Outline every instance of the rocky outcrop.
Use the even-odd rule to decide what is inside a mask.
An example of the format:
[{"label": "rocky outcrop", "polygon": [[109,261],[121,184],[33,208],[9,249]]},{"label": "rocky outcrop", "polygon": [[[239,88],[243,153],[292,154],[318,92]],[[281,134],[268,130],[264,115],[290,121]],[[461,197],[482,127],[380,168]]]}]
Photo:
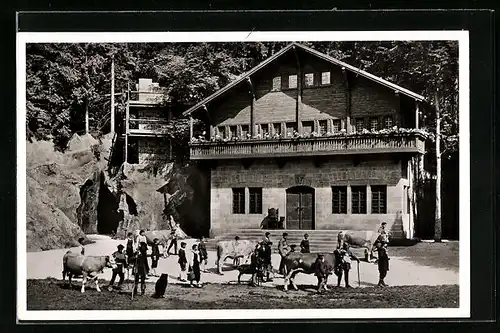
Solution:
[{"label": "rocky outcrop", "polygon": [[49,197],[42,186],[28,174],[27,179],[26,196],[26,231],[27,251],[39,251],[65,247],[70,247],[77,246],[79,237],[87,238],[79,226],[71,221],[53,202],[52,198]]}]

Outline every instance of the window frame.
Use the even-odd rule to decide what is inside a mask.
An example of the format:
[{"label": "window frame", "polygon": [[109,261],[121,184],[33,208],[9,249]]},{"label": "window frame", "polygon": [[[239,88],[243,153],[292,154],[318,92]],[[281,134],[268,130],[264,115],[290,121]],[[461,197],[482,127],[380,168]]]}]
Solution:
[{"label": "window frame", "polygon": [[[371,185],[371,214],[387,214],[387,185]],[[383,194],[383,198],[381,198],[382,196]]]},{"label": "window frame", "polygon": [[249,214],[262,214],[263,209],[262,200],[262,187],[249,187]]},{"label": "window frame", "polygon": [[[273,77],[271,84],[271,90],[272,92],[277,91],[281,91],[283,88],[283,83],[282,76],[280,75]],[[274,85],[276,84],[277,86]]]},{"label": "window frame", "polygon": [[[361,118],[355,118],[355,128],[356,132],[362,132],[365,127],[365,119],[360,117]],[[362,128],[359,128],[358,123],[360,123],[362,124]]]},{"label": "window frame", "polygon": [[[333,119],[332,122],[332,132],[340,132],[342,129],[342,123],[340,119]],[[335,130],[335,125],[338,124],[338,130]]]},{"label": "window frame", "polygon": [[[321,71],[320,82],[319,80],[320,86],[327,86],[332,84],[331,77],[331,71],[323,71],[322,73]],[[328,73],[328,83],[324,83],[323,80],[323,75]]]},{"label": "window frame", "polygon": [[[298,75],[296,74],[289,74],[288,76],[287,89],[293,90],[298,88]],[[290,79],[292,78],[295,78],[295,86],[293,87],[291,86],[291,82],[294,82]]]},{"label": "window frame", "polygon": [[[245,213],[245,188],[243,187],[235,187],[237,188],[232,188],[232,197],[233,195],[232,202],[232,214],[244,215]],[[237,203],[235,202],[238,201]]]},{"label": "window frame", "polygon": [[[307,72],[309,73],[304,73],[303,77],[304,83],[303,87],[306,88],[312,88],[316,86],[315,83],[315,73],[313,72]],[[312,78],[309,85],[308,84],[307,76],[309,75],[313,77]]]},{"label": "window frame", "polygon": [[[306,121],[302,121],[302,130],[304,134],[311,134],[313,131],[314,133],[314,121],[312,120],[304,120]],[[310,132],[308,132],[306,133],[304,130],[305,127],[310,127]]]},{"label": "window frame", "polygon": [[[326,135],[326,134],[328,131],[328,121],[325,119],[321,119],[323,120],[318,120],[318,130],[317,132],[321,135]],[[324,132],[322,132],[322,124],[324,124]]]},{"label": "window frame", "polygon": [[[241,139],[247,139],[247,134],[250,134],[250,126],[247,124],[243,124],[238,127],[240,127],[240,131],[239,135]],[[246,128],[246,132],[244,135],[244,128]]]},{"label": "window frame", "polygon": [[[347,186],[331,186],[332,194],[332,214],[347,214]],[[338,193],[338,205],[336,206],[335,194]]]},{"label": "window frame", "polygon": [[376,131],[380,130],[380,126],[379,119],[378,117],[370,117],[369,120],[369,129],[370,131],[374,131],[372,128],[372,121],[376,121],[376,125],[375,132]]},{"label": "window frame", "polygon": [[[367,186],[351,186],[351,214],[356,214],[358,215],[363,214],[367,214]],[[365,199],[363,201],[360,195],[361,193]],[[357,201],[357,206],[354,205],[355,201]],[[354,208],[357,207],[357,209]],[[360,196],[358,197],[355,196]]]},{"label": "window frame", "polygon": [[[394,121],[393,116],[389,115],[387,115],[383,117],[383,123],[384,129],[389,129],[393,128],[394,124]],[[387,120],[390,120],[390,126],[387,126]]]}]

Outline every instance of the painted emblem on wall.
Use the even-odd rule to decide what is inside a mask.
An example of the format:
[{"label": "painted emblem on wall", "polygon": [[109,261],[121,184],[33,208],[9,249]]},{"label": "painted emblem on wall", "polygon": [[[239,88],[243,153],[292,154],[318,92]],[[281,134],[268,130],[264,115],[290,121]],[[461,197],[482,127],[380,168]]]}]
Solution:
[{"label": "painted emblem on wall", "polygon": [[296,174],[295,176],[295,180],[296,184],[303,185],[305,180],[305,174]]}]

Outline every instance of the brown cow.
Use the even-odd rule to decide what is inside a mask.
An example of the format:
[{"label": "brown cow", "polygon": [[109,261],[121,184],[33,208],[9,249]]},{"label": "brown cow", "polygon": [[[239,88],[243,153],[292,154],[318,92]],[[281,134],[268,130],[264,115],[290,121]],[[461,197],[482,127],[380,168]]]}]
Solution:
[{"label": "brown cow", "polygon": [[85,285],[88,277],[95,280],[96,285],[96,289],[99,293],[101,290],[98,284],[98,274],[102,272],[105,267],[113,268],[116,267],[113,259],[108,256],[87,256],[67,251],[63,258],[63,281],[65,281],[66,274],[68,275],[70,287],[72,284],[72,276],[83,276],[81,291],[83,294],[85,291]]},{"label": "brown cow", "polygon": [[[291,252],[283,259],[285,268],[287,273],[284,278],[284,290],[287,291],[289,283],[292,283],[293,288],[298,291],[298,287],[295,285],[294,280],[296,274],[300,273],[311,274],[315,273],[315,266],[314,266],[318,256],[318,254],[313,253],[309,253]],[[325,253],[324,256],[325,262],[327,263],[329,274],[331,274],[335,265],[335,257],[334,253]]]},{"label": "brown cow", "polygon": [[233,240],[231,241],[221,241],[217,243],[217,259],[216,261],[218,273],[222,275],[222,265],[227,258],[233,259],[233,265],[238,266],[241,259],[247,259],[250,257],[257,245],[257,242],[248,240]]}]

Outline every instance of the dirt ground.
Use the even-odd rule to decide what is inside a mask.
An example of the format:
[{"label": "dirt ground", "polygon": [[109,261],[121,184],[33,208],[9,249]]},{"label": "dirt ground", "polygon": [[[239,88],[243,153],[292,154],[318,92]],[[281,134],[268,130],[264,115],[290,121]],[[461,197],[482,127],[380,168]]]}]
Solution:
[{"label": "dirt ground", "polygon": [[131,301],[131,287],[127,291],[127,285],[121,291],[115,290],[110,292],[103,287],[101,293],[89,288],[85,293],[81,295],[79,286],[75,286],[71,289],[61,281],[49,279],[45,280],[28,280],[28,310],[153,310],[176,309],[259,309],[344,308],[449,308],[458,307],[459,289],[457,285],[438,286],[401,286],[381,288],[374,287],[346,289],[342,288],[333,288],[320,294],[316,294],[313,285],[305,285],[299,286],[299,291],[283,291],[282,286],[270,287],[252,287],[248,285],[222,284],[207,284],[200,288],[191,288],[185,285],[169,284],[164,298],[153,298],[154,284],[148,283],[146,292],[144,296],[136,296]]}]

